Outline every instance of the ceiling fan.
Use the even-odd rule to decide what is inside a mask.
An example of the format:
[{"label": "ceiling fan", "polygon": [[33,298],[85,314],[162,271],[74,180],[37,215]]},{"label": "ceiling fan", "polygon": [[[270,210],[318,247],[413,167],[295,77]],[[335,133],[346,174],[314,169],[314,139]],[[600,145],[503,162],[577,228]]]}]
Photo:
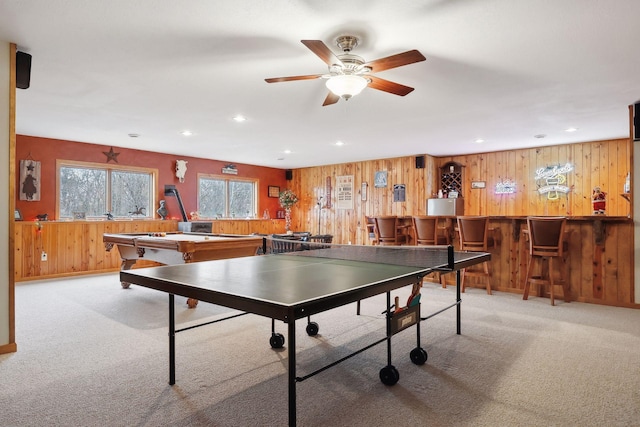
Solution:
[{"label": "ceiling fan", "polygon": [[322,105],[325,106],[337,103],[341,97],[346,100],[358,94],[367,86],[379,90],[397,95],[404,96],[413,91],[414,88],[380,78],[372,74],[378,72],[426,60],[426,59],[417,49],[367,62],[359,56],[352,54],[351,50],[358,45],[358,38],[350,35],[343,35],[336,39],[337,46],[341,48],[343,53],[336,56],[321,40],[302,40],[300,41],[329,66],[329,73],[285,77],[269,78],[265,79],[266,83],[271,83],[300,80],[308,80],[321,78],[327,79],[326,86],[330,91]]}]

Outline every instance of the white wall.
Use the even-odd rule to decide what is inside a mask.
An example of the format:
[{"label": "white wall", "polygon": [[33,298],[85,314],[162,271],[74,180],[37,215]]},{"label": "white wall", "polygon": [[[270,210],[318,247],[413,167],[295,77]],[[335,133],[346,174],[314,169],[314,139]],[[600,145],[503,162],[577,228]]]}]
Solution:
[{"label": "white wall", "polygon": [[9,157],[10,137],[9,133],[10,107],[10,44],[0,40],[0,164],[5,166],[0,168],[0,188],[6,189],[0,197],[0,346],[9,344],[9,225],[8,206],[10,201],[8,196],[9,182]]}]

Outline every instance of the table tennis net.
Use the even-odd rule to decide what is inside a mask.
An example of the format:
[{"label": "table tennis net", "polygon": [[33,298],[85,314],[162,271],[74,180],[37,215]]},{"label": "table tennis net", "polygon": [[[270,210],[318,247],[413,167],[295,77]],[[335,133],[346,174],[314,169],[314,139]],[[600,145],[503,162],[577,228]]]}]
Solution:
[{"label": "table tennis net", "polygon": [[453,269],[455,254],[452,246],[379,246],[347,245],[308,241],[292,238],[285,238],[269,236],[265,240],[266,254],[303,256],[341,260],[367,262],[379,264],[388,264],[422,268],[445,269]]}]

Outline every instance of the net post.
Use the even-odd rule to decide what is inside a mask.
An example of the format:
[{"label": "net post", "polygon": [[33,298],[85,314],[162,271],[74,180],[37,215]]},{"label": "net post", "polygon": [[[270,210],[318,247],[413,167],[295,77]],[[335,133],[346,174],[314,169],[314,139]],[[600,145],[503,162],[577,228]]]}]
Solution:
[{"label": "net post", "polygon": [[451,270],[453,270],[455,265],[454,253],[454,249],[453,245],[449,245],[447,249],[448,251],[448,268]]}]

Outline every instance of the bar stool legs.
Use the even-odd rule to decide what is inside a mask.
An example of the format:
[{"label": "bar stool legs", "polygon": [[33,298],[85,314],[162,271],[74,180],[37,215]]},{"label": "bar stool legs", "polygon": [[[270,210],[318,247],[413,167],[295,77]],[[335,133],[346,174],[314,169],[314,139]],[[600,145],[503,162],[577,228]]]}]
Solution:
[{"label": "bar stool legs", "polygon": [[483,269],[482,271],[467,271],[467,269],[463,269],[461,272],[461,292],[464,293],[465,291],[465,275],[480,277],[484,277],[486,284],[486,290],[488,295],[492,295],[491,285],[490,280],[491,282],[491,275],[489,270],[489,266],[487,262],[481,264]]},{"label": "bar stool legs", "polygon": [[[528,265],[523,296],[523,300],[527,300],[529,295],[531,282],[538,285],[540,294],[540,287],[546,285],[549,287],[550,302],[553,307],[555,304],[555,286],[561,286],[563,290],[563,298],[566,303],[570,302],[570,291],[568,282],[565,277],[565,272],[566,264],[564,259],[559,257],[546,257],[546,260],[542,257],[530,257]],[[541,273],[535,276],[533,275],[534,263],[536,259],[542,264],[545,260],[548,262],[548,268],[544,265],[540,265]],[[559,279],[555,280],[554,275],[556,260],[559,268]]]}]

